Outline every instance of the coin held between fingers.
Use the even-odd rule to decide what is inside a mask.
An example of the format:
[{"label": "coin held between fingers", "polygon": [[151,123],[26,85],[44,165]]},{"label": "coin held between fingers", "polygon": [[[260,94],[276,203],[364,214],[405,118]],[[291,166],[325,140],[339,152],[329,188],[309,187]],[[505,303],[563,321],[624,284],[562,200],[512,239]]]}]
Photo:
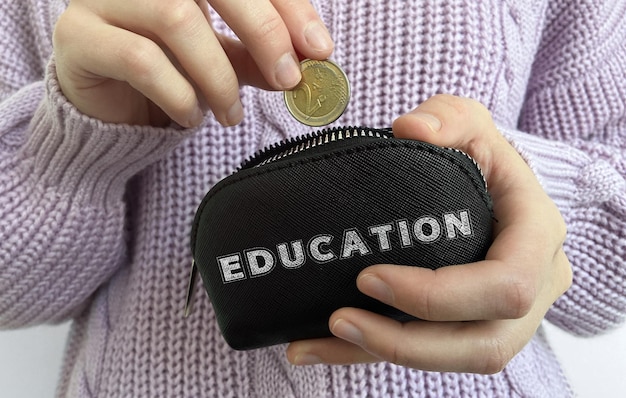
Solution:
[{"label": "coin held between fingers", "polygon": [[332,123],[342,115],[348,104],[350,97],[350,86],[345,72],[334,62],[328,60],[320,61],[307,59],[301,62],[301,68],[302,78],[300,82],[294,89],[284,92],[284,97],[287,108],[294,118],[304,124],[317,127]]}]

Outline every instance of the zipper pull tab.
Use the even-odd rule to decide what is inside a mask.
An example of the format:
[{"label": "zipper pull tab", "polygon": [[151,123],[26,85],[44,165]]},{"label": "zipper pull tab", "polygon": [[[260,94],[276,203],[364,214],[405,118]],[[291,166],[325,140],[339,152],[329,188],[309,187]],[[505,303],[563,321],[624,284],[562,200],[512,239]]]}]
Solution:
[{"label": "zipper pull tab", "polygon": [[191,269],[190,272],[189,281],[186,299],[184,310],[184,316],[185,318],[189,316],[191,312],[192,304],[192,300],[195,288],[195,282],[198,271],[197,265],[196,264],[195,259],[192,259]]}]

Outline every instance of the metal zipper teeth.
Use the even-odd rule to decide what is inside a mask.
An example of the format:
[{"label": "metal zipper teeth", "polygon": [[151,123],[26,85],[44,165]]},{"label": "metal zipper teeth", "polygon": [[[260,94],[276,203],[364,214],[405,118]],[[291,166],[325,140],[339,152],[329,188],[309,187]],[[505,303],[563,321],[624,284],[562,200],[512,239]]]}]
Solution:
[{"label": "metal zipper teeth", "polygon": [[456,148],[446,147],[443,148],[463,155],[469,159],[474,165],[479,172],[480,175],[482,179],[482,180],[486,190],[487,188],[487,181],[482,169],[475,159],[471,156],[465,152]]},{"label": "metal zipper teeth", "polygon": [[[307,150],[319,146],[333,142],[346,139],[367,137],[387,139],[393,137],[391,130],[373,130],[362,128],[347,128],[345,129],[335,129],[327,131],[322,131],[321,135],[312,136],[296,145],[291,147],[268,158],[253,167],[258,167],[280,160],[284,158]],[[443,148],[451,151],[461,154],[470,160],[479,172],[486,190],[487,188],[487,181],[482,169],[473,157],[463,151],[456,148],[448,147]]]},{"label": "metal zipper teeth", "polygon": [[264,160],[255,166],[253,167],[259,167],[282,159],[307,150],[311,148],[346,139],[367,137],[387,139],[392,137],[391,133],[387,134],[380,130],[372,130],[360,128],[349,128],[347,129],[335,129],[324,132],[317,136],[313,136],[300,143],[274,155]]}]

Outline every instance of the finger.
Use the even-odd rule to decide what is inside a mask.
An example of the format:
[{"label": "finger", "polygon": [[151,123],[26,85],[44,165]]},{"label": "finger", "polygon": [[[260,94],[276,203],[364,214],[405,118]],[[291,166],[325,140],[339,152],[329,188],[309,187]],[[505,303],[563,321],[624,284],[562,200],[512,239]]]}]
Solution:
[{"label": "finger", "polygon": [[297,56],[292,44],[289,32],[280,14],[269,1],[243,0],[212,0],[211,4],[244,44],[259,67],[268,83],[274,88],[284,90],[292,88],[300,82],[301,74]]},{"label": "finger", "polygon": [[421,267],[386,265],[373,266],[362,272],[357,281],[357,285],[363,293],[380,301],[421,319],[433,321],[459,321],[505,319],[512,319],[524,316],[535,303],[537,287],[535,281],[509,264],[498,261],[486,261],[478,263],[444,267],[434,271]]},{"label": "finger", "polygon": [[394,135],[401,138],[414,139],[430,142],[436,145],[445,146],[459,145],[467,147],[485,134],[498,135],[493,132],[493,123],[489,111],[476,100],[445,94],[438,94],[421,103],[416,109],[396,119],[393,124]]},{"label": "finger", "polygon": [[[474,100],[448,95],[436,95],[423,103],[413,111],[395,120],[393,127],[395,135],[401,138],[416,139],[430,142],[436,145],[459,148],[474,157],[484,173],[488,183],[490,192],[494,199],[495,218],[501,221],[495,226],[498,228],[526,220],[532,220],[550,228],[558,240],[564,235],[565,227],[556,208],[540,186],[531,170],[515,150],[498,131],[491,118],[489,111],[481,104]],[[549,226],[548,220],[556,221]]]},{"label": "finger", "polygon": [[492,196],[498,197],[502,194],[529,196],[547,198],[531,170],[515,150],[498,131],[487,108],[476,100],[443,94],[432,96],[414,110],[396,119],[393,124],[394,135],[403,138],[421,140],[445,147],[452,147],[460,149],[472,156],[481,167],[489,186]]},{"label": "finger", "polygon": [[489,112],[484,106],[475,100],[444,94],[432,96],[414,110],[396,119],[393,124],[394,135],[400,138],[413,139],[429,142],[436,145],[461,149],[476,159],[481,166],[489,184],[493,186],[491,171],[494,161],[492,154],[493,148],[497,148],[497,154],[510,157],[516,154],[496,129]]},{"label": "finger", "polygon": [[[552,302],[552,294],[542,296],[530,312],[522,318],[511,320],[477,321],[467,322],[440,322],[418,321],[403,323],[361,309],[345,308],[336,311],[329,320],[330,330],[340,339],[329,338],[298,341],[290,344],[287,351],[287,356],[290,362],[297,365],[310,365],[319,363],[336,364],[348,364],[387,361],[401,365],[424,370],[484,373],[494,373],[499,371],[522,349],[535,333]],[[567,267],[569,263],[561,250],[559,257],[562,266]]]},{"label": "finger", "polygon": [[[535,311],[523,319],[517,320],[467,322],[434,322],[420,321],[401,323],[380,315],[353,308],[345,308],[334,312],[329,322],[333,334],[359,347],[373,357],[400,365],[424,370],[435,371],[468,372],[489,374],[499,372],[524,346],[534,334],[543,316],[543,311]],[[317,356],[329,363],[341,362],[340,352],[334,353],[320,345],[313,344],[306,347],[308,356]],[[352,353],[353,356],[362,357],[362,354]],[[302,350],[299,355],[305,355]]]},{"label": "finger", "polygon": [[[83,75],[87,81],[93,80],[94,84],[101,84],[101,77],[127,83],[147,97],[170,117],[181,125],[189,127],[199,124],[203,117],[193,88],[189,83],[171,63],[160,47],[150,40],[134,33],[105,24],[97,18],[89,18],[89,14],[73,15],[70,9],[61,17],[74,19],[71,23],[58,25],[72,27],[72,29],[55,29],[55,42],[69,43],[62,46],[57,46],[57,59],[70,59],[77,69],[76,73]],[[90,105],[90,109],[82,110],[89,115],[97,115],[100,119],[110,122],[133,120],[120,113],[120,109],[133,113],[138,112],[135,106],[120,107],[119,103],[109,106],[107,97],[98,103]],[[81,35],[76,35],[75,30],[81,31]]]},{"label": "finger", "polygon": [[[565,225],[553,202],[549,199],[524,161],[497,131],[487,109],[476,101],[447,95],[438,95],[424,102],[414,111],[397,119],[394,124],[394,134],[400,137],[425,140],[439,145],[457,147],[471,154],[483,168],[494,200],[495,228],[495,239],[486,256],[487,261],[458,267],[440,269],[434,272],[411,269],[380,268],[370,279],[360,279],[362,287],[373,292],[376,278],[380,278],[394,293],[394,305],[415,315],[430,319],[445,320],[515,318],[525,315],[545,286],[559,280],[557,291],[563,287],[563,269],[553,267],[554,258],[561,249],[565,234]],[[412,288],[406,281],[414,282]]]},{"label": "finger", "polygon": [[[333,51],[334,44],[326,28],[312,6],[309,1],[295,0],[274,0],[274,4],[290,34],[294,45],[302,57],[314,59],[327,59]],[[251,85],[264,89],[274,89],[277,84],[271,85],[264,76],[264,71],[258,66],[268,64],[263,60],[257,62],[249,48],[240,41],[221,35],[217,35],[234,68],[241,84]],[[245,41],[251,49],[256,48],[256,44],[247,40]],[[267,55],[265,48],[260,55]],[[257,34],[251,37],[256,38]]]},{"label": "finger", "polygon": [[335,337],[295,341],[289,344],[286,353],[288,360],[295,365],[312,365],[321,363],[341,365],[360,363],[369,363],[381,361],[381,359],[365,351],[360,347],[345,340]]},{"label": "finger", "polygon": [[361,272],[357,280],[357,286],[363,293],[421,319],[444,321],[496,319],[513,319],[525,316],[535,304],[538,296],[544,293],[545,287],[551,287],[547,293],[552,302],[568,288],[567,263],[563,264],[562,251],[563,234],[558,229],[559,219],[546,225],[546,217],[553,217],[552,213],[544,215],[527,203],[517,203],[516,215],[506,216],[496,238],[487,253],[486,260],[474,263],[444,267],[432,271],[427,263],[426,268],[411,266],[379,265],[367,268]]},{"label": "finger", "polygon": [[299,52],[306,58],[319,59],[325,59],[330,56],[334,48],[334,44],[330,35],[326,27],[311,4],[309,0],[272,0],[272,2],[283,19],[291,36],[294,45]]},{"label": "finger", "polygon": [[273,88],[265,79],[255,60],[252,57],[245,45],[238,40],[226,36],[218,35],[219,39],[235,71],[241,85],[248,85],[260,88],[266,90],[273,90]]},{"label": "finger", "polygon": [[[249,85],[266,90],[271,90],[273,89],[265,79],[246,47],[238,40],[216,32],[217,37],[221,45],[229,59],[235,71],[240,84],[243,85]],[[209,24],[213,24],[212,23],[208,2],[205,0],[198,0],[197,3],[206,19]]]},{"label": "finger", "polygon": [[215,33],[207,21],[207,17],[200,6],[190,0],[157,1],[145,0],[129,1],[113,0],[114,3],[102,8],[101,15],[112,24],[148,37],[168,48],[189,78],[198,89],[217,119],[224,125],[233,125],[239,123],[243,117],[243,110],[239,97],[239,85],[237,76]]},{"label": "finger", "polygon": [[207,0],[194,0],[202,12],[202,13],[209,24],[211,24],[211,17],[209,9],[209,5]]}]

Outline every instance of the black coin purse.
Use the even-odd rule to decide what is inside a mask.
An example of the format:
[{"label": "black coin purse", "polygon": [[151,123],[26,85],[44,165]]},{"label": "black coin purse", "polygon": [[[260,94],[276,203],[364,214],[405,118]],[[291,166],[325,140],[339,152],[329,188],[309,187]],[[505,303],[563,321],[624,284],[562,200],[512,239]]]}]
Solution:
[{"label": "black coin purse", "polygon": [[328,319],[332,312],[341,307],[359,307],[403,321],[415,318],[364,295],[356,288],[356,277],[366,266],[383,263],[435,268],[449,265],[469,263],[483,259],[492,239],[492,205],[481,170],[472,158],[459,150],[443,148],[422,142],[394,138],[390,130],[346,127],[324,130],[268,148],[248,161],[236,172],[218,183],[206,194],[197,211],[191,234],[191,249],[194,261],[215,311],[220,329],[228,344],[235,349],[250,349],[302,339],[329,336]]}]

